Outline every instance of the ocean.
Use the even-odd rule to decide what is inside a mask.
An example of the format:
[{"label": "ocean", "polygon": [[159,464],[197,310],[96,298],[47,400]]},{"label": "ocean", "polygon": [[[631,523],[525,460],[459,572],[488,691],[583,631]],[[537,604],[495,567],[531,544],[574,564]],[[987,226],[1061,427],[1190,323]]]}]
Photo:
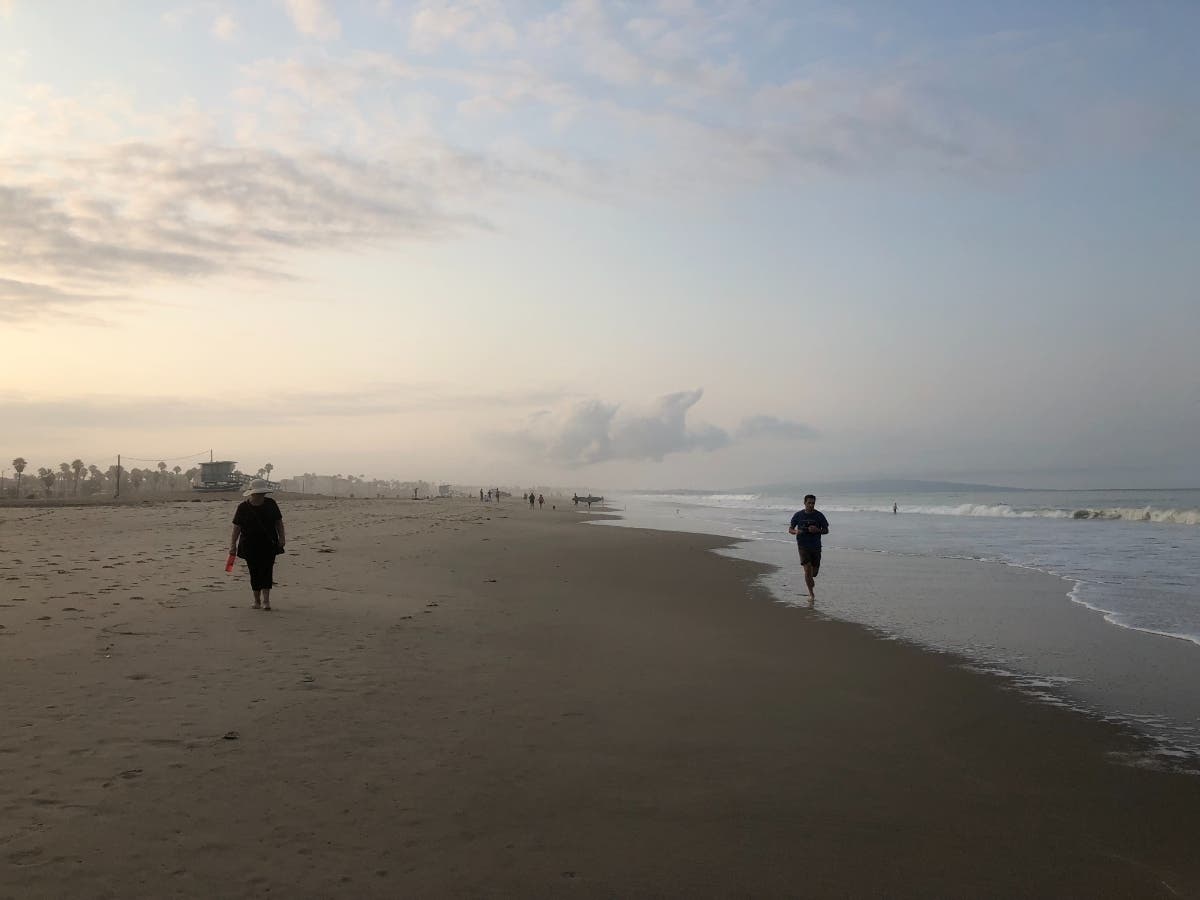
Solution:
[{"label": "ocean", "polygon": [[[1045,701],[1073,707],[1133,726],[1158,742],[1162,754],[1193,758],[1200,753],[1200,490],[1043,491],[982,489],[889,493],[860,493],[816,488],[819,509],[830,519],[830,534],[822,540],[826,551],[862,551],[895,557],[958,560],[1036,570],[1062,579],[1061,605],[1012,603],[983,608],[965,595],[950,608],[933,608],[917,599],[873,591],[850,596],[821,590],[839,575],[828,563],[818,580],[818,612],[864,625],[885,635],[954,654]],[[634,492],[609,494],[606,503],[623,517],[611,524],[724,535],[740,541],[730,554],[779,567],[762,581],[780,603],[808,606],[789,521],[808,488],[775,488],[762,492]]]}]

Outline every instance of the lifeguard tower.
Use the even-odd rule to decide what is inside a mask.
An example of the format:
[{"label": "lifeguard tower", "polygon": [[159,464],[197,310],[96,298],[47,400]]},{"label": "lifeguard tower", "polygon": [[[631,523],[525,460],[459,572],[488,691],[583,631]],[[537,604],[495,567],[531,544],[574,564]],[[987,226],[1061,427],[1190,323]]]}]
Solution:
[{"label": "lifeguard tower", "polygon": [[228,491],[241,489],[244,484],[251,480],[247,475],[236,471],[236,461],[231,461],[200,462],[200,472],[193,485],[193,489],[199,491]]}]

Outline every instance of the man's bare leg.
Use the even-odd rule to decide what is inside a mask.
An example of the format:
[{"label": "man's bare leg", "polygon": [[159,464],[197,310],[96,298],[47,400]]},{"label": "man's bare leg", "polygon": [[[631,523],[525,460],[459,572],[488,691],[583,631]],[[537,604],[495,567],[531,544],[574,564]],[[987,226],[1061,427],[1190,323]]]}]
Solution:
[{"label": "man's bare leg", "polygon": [[254,590],[253,593],[254,599],[253,608],[257,609],[261,607],[261,592],[258,590]]},{"label": "man's bare leg", "polygon": [[262,597],[263,609],[269,611],[271,610],[270,599],[270,588],[265,588],[261,590]]},{"label": "man's bare leg", "polygon": [[805,582],[809,593],[810,603],[815,603],[815,578],[813,574],[813,568],[811,563],[806,563],[803,567],[805,575]]}]

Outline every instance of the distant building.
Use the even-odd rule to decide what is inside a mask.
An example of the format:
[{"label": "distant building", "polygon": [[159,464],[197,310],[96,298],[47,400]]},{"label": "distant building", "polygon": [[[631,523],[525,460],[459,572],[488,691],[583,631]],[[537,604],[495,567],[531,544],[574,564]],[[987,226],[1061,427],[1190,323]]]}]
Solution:
[{"label": "distant building", "polygon": [[248,476],[236,471],[236,461],[213,461],[200,463],[200,473],[193,481],[193,489],[200,491],[223,491],[239,489],[249,480]]},{"label": "distant building", "polygon": [[452,496],[450,484],[438,484],[438,496],[440,497],[447,498]]}]

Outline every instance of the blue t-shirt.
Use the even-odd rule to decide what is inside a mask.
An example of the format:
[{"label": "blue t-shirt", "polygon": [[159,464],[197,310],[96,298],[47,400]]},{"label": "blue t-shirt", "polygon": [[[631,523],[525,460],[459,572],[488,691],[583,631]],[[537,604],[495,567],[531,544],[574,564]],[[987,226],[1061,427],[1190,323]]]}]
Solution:
[{"label": "blue t-shirt", "polygon": [[811,512],[801,509],[793,515],[790,526],[799,529],[796,535],[798,545],[805,548],[819,550],[821,546],[821,533],[811,533],[806,530],[808,526],[815,525],[828,530],[829,524],[825,516],[815,509]]}]

